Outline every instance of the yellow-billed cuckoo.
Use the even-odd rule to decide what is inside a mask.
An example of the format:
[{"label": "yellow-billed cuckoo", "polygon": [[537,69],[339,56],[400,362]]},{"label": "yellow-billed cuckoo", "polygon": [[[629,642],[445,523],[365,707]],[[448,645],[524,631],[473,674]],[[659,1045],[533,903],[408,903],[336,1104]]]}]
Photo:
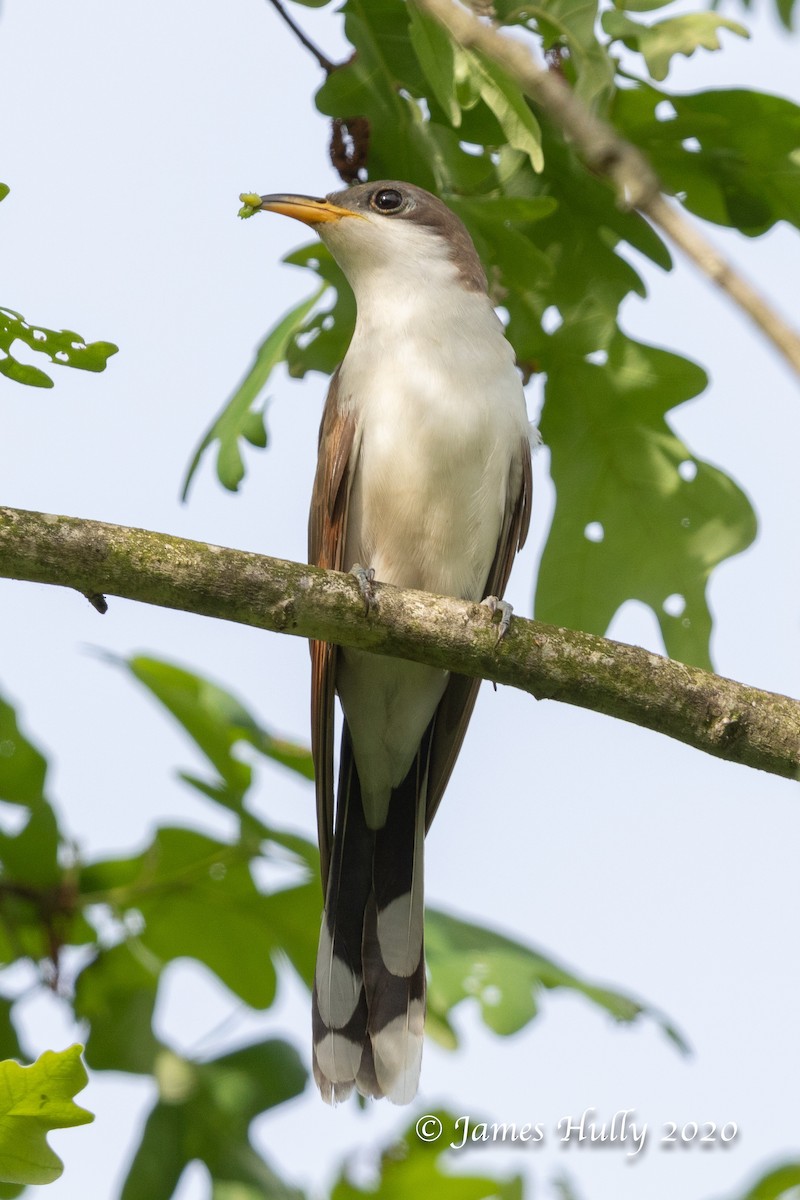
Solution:
[{"label": "yellow-billed cuckoo", "polygon": [[[314,228],[338,261],[356,296],[357,318],[353,339],[330,385],[322,420],[309,524],[310,562],[338,571],[366,563],[359,573],[367,595],[370,579],[472,600],[502,596],[516,551],[527,535],[531,489],[530,429],[515,356],[489,299],[484,271],[465,226],[439,199],[414,185],[389,180],[355,186],[324,199],[287,194],[262,196],[260,209],[294,217]],[[426,666],[312,642],[312,744],[316,775],[318,825],[325,901],[313,996],[313,1071],[324,1100],[344,1099],[354,1086],[363,1094],[407,1104],[418,1089],[425,1011],[425,967],[423,947],[423,840],[452,771],[476,698],[479,682]],[[334,692],[339,694],[344,716],[334,822]]]}]

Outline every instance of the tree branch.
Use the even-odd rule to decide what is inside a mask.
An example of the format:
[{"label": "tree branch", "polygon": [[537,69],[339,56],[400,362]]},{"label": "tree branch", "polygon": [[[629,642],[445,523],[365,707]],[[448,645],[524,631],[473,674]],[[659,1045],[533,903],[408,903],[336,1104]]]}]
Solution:
[{"label": "tree branch", "polygon": [[662,185],[648,160],[636,147],[621,137],[610,125],[586,108],[559,74],[537,65],[527,45],[502,35],[492,23],[482,21],[452,0],[416,0],[419,6],[441,23],[462,47],[477,49],[498,64],[531,100],[541,108],[572,143],[590,169],[614,182],[621,205],[637,209],[661,229],[690,259],[748,315],[793,368],[800,375],[800,336],[765,299],[664,195]]},{"label": "tree branch", "polygon": [[555,699],[625,720],[672,737],[718,757],[793,779],[800,777],[800,702],[738,683],[621,643],[516,617],[500,646],[486,608],[459,600],[376,584],[377,608],[366,617],[356,581],[347,575],[153,532],[0,507],[0,577],[66,586],[90,596],[108,594],[297,636],[314,638],[416,661],[520,688],[539,699]]}]

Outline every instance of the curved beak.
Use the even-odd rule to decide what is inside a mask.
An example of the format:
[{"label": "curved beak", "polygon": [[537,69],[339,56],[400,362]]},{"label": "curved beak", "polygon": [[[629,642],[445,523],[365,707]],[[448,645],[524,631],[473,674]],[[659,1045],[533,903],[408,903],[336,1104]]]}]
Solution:
[{"label": "curved beak", "polygon": [[287,194],[273,194],[260,197],[259,210],[273,212],[291,217],[311,226],[338,221],[343,218],[361,217],[361,215],[349,209],[335,205],[327,200],[303,195]]}]

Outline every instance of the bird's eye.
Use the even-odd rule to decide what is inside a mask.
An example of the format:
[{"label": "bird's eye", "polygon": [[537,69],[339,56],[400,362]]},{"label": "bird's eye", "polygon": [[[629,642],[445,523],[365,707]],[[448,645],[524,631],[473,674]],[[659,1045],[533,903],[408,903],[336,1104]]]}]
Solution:
[{"label": "bird's eye", "polygon": [[404,199],[400,191],[393,188],[385,188],[379,190],[371,196],[370,201],[372,208],[376,211],[385,214],[390,214],[399,211],[403,205]]}]

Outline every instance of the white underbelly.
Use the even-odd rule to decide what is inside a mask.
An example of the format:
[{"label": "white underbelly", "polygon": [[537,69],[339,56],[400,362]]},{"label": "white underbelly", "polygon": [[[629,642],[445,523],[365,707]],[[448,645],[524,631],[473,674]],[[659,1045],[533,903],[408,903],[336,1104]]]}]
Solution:
[{"label": "white underbelly", "polygon": [[479,406],[451,397],[445,399],[396,394],[389,403],[373,406],[362,423],[358,458],[351,491],[345,561],[372,567],[378,581],[471,599],[481,599],[495,554],[508,500],[509,472],[521,437],[520,422],[489,399]]}]

